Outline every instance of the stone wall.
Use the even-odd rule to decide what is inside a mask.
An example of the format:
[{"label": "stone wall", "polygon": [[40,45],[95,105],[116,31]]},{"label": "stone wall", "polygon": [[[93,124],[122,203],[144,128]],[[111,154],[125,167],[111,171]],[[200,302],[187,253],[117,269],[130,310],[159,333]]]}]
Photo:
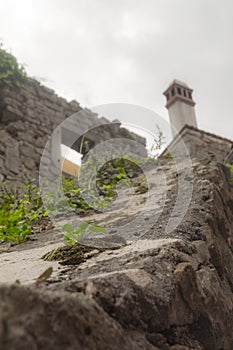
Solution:
[{"label": "stone wall", "polygon": [[[34,271],[40,259],[33,261],[34,265],[30,267],[29,253],[35,254],[36,249],[44,245],[44,237],[39,246],[39,238],[43,234],[37,235],[37,240],[27,242],[0,256],[1,278],[4,274],[3,269],[4,262],[10,266],[9,260],[16,251],[17,277],[8,270],[7,280],[12,280],[11,285],[0,284],[0,348],[9,350],[32,349],[59,349],[91,350],[95,349],[164,350],[233,350],[232,326],[233,322],[233,185],[229,178],[227,168],[215,161],[209,153],[203,157],[192,157],[194,179],[192,200],[182,221],[169,235],[165,229],[177,198],[177,170],[171,159],[163,159],[162,166],[168,185],[166,202],[160,217],[140,240],[122,245],[119,249],[99,251],[95,247],[83,260],[73,255],[73,261],[69,260],[65,269],[52,276],[37,287],[34,280],[23,282],[25,275]],[[153,205],[147,208],[147,217],[152,220],[162,207],[153,207],[159,193],[155,191]],[[51,235],[47,245],[48,252],[59,232],[46,232],[43,236],[47,238]],[[162,172],[152,168],[151,175],[157,185]],[[119,223],[130,219],[125,209]],[[142,194],[134,196],[134,203],[143,199]],[[107,213],[100,224],[107,222]],[[130,233],[128,228],[125,232],[125,239]],[[20,249],[24,260],[20,262]],[[22,284],[12,282],[18,278]],[[109,234],[109,240],[113,239],[114,234]],[[136,228],[141,233],[142,225]],[[219,150],[215,142],[217,155]],[[92,220],[89,215],[85,220]],[[184,179],[188,183],[190,178]]]},{"label": "stone wall", "polygon": [[[1,92],[0,101],[0,181],[7,181],[14,184],[21,185],[25,178],[24,171],[30,179],[34,178],[38,179],[38,172],[41,156],[45,146],[49,138],[57,126],[73,114],[78,112],[75,126],[70,124],[70,130],[66,129],[61,137],[60,142],[65,143],[70,131],[75,130],[77,137],[87,130],[99,125],[109,123],[109,127],[105,127],[103,135],[104,139],[119,137],[125,137],[129,139],[135,139],[139,142],[145,145],[145,139],[139,136],[135,135],[120,127],[120,124],[111,124],[106,118],[98,118],[98,115],[87,109],[82,108],[76,101],[68,102],[63,98],[57,96],[54,91],[42,85],[35,80],[29,79],[21,88],[7,87]],[[91,135],[90,139],[92,146],[99,141],[99,137]],[[56,146],[60,161],[60,147],[59,142]]]},{"label": "stone wall", "polygon": [[[164,151],[161,156],[166,156],[170,153],[179,155],[179,152],[183,157],[186,153],[192,156],[197,156],[197,154],[199,158],[204,158],[208,155],[213,158],[217,161],[221,163],[225,162],[230,155],[233,151],[233,141],[211,133],[201,130],[189,125],[185,125],[178,135],[174,138],[168,147]],[[184,150],[184,145],[187,147],[187,151]]]}]

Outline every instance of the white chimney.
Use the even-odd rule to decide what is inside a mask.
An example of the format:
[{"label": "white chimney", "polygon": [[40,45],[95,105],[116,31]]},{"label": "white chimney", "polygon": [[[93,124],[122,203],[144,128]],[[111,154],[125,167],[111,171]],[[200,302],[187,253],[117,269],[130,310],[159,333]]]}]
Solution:
[{"label": "white chimney", "polygon": [[174,128],[172,130],[173,137],[187,124],[193,126],[197,128],[197,124],[195,112],[195,103],[192,98],[192,94],[193,90],[189,88],[187,84],[186,84],[175,79],[164,93],[167,99],[166,109],[168,109],[170,120],[170,122]]}]

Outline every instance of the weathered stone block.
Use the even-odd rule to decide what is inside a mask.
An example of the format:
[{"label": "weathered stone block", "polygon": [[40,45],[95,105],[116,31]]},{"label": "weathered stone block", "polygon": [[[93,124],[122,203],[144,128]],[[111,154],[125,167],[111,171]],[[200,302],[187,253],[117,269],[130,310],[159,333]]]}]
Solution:
[{"label": "weathered stone block", "polygon": [[15,141],[15,142],[11,144],[6,146],[6,152],[5,157],[6,155],[5,164],[6,168],[13,172],[17,174],[19,171],[19,146],[17,141]]}]

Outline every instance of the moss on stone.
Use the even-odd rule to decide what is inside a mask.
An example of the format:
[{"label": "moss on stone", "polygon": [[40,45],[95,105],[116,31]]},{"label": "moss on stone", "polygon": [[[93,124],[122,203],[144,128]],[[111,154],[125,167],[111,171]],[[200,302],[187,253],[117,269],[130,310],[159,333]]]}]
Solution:
[{"label": "moss on stone", "polygon": [[[50,252],[47,253],[41,258],[47,261],[58,261],[63,265],[68,265],[79,264],[87,259],[92,256],[98,254],[101,250],[94,247],[91,247],[83,245],[79,243],[77,243],[72,246],[62,246],[55,249]],[[93,254],[87,255],[91,252],[93,252]]]}]

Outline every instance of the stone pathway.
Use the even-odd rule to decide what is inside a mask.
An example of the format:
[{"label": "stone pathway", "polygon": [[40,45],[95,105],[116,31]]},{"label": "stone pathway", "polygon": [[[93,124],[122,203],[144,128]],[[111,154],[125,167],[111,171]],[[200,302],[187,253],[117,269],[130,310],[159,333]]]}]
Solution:
[{"label": "stone pathway", "polygon": [[[136,242],[141,239],[147,230],[151,230],[151,237],[153,244],[164,245],[171,243],[169,239],[160,239],[169,237],[164,237],[159,233],[163,225],[157,225],[157,232],[150,229],[154,224],[164,208],[164,206],[168,207],[169,201],[176,185],[176,178],[174,175],[174,168],[168,166],[163,173],[158,167],[149,171],[147,180],[150,185],[149,193],[135,194],[129,196],[127,191],[117,200],[118,204],[130,200],[123,208],[115,212],[105,212],[84,217],[82,221],[89,220],[108,229],[108,234],[93,234],[91,238],[87,237],[81,242],[91,246],[107,248],[122,246],[128,243]],[[43,255],[62,245],[63,245],[63,234],[61,230],[53,229],[29,236],[30,240],[17,246],[11,247],[6,252],[2,251],[8,247],[4,244],[0,246],[0,283],[13,284],[17,279],[22,284],[33,284],[36,280],[48,267],[53,266],[52,278],[56,280],[56,278],[62,270],[58,263],[45,261],[41,259]],[[72,224],[75,228],[79,223],[79,218],[75,215],[69,218],[64,218],[57,223],[61,227],[66,223]],[[165,182],[165,173],[167,173],[169,180]],[[115,251],[111,257],[121,252]],[[165,198],[166,191],[170,198]],[[92,258],[90,262],[93,261],[97,262],[99,258],[96,260]],[[99,257],[104,259],[104,254]],[[132,253],[129,248],[129,256]],[[145,242],[141,246],[145,246]]]},{"label": "stone pathway", "polygon": [[50,244],[50,245],[37,248],[20,251],[8,252],[0,254],[0,283],[12,284],[18,281],[22,284],[30,284],[34,283],[39,276],[49,267],[52,266],[53,270],[53,277],[60,271],[60,268],[58,262],[48,262],[41,259],[42,256],[50,250],[54,249],[61,245],[61,243]]}]

